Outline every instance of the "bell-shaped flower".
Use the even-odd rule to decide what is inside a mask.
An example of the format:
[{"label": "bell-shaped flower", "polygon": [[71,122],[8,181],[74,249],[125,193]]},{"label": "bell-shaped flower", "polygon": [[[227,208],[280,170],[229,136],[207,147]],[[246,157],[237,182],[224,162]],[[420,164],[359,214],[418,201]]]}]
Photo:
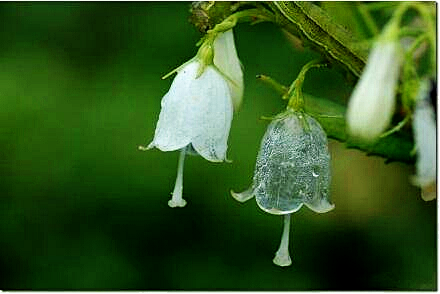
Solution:
[{"label": "bell-shaped flower", "polygon": [[169,90],[161,100],[161,110],[155,132],[154,138],[147,148],[140,147],[140,149],[149,149],[155,147],[163,151],[181,150],[175,188],[171,199],[168,204],[172,207],[185,207],[186,201],[182,199],[183,180],[183,168],[185,153],[190,152],[197,153],[207,160],[213,162],[220,162],[226,159],[227,142],[233,115],[233,108],[231,96],[228,84],[223,74],[211,63],[207,63],[197,56],[176,70],[177,74]]},{"label": "bell-shaped flower", "polygon": [[376,42],[369,56],[363,72],[349,100],[346,119],[347,121],[348,132],[351,136],[362,139],[366,141],[373,141],[379,137],[387,128],[390,124],[395,108],[395,99],[396,91],[402,59],[397,41],[383,39]]},{"label": "bell-shaped flower", "polygon": [[269,213],[279,215],[285,215],[285,226],[280,247],[275,256],[274,263],[281,266],[287,266],[291,264],[288,248],[288,239],[290,219],[288,215],[297,211],[304,205],[319,213],[324,213],[333,209],[334,205],[329,202],[330,170],[330,157],[326,135],[322,128],[316,120],[305,113],[288,110],[280,115],[271,122],[263,138],[257,160],[252,184],[249,189],[241,193],[230,192],[237,201],[244,202],[255,196],[258,206],[263,210]]},{"label": "bell-shaped flower", "polygon": [[435,117],[432,105],[428,99],[429,97],[429,81],[423,80],[420,85],[413,118],[413,130],[417,153],[416,170],[416,175],[413,179],[413,183],[417,186],[421,187],[422,191],[422,200],[429,201],[435,199],[436,195],[436,165],[437,167],[436,154],[437,150],[436,145],[436,126]]},{"label": "bell-shaped flower", "polygon": [[240,107],[242,101],[244,89],[243,74],[242,67],[239,59],[237,53],[234,40],[233,30],[230,29],[219,34],[214,41],[214,57],[213,61],[215,66],[219,69],[221,73],[227,77],[228,86],[229,86],[235,111]]}]

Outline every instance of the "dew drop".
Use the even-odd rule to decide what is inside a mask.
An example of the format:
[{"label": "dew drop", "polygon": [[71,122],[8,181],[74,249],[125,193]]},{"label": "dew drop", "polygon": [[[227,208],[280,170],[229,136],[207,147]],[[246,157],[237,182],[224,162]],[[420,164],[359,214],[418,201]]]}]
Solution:
[{"label": "dew drop", "polygon": [[317,177],[319,177],[319,167],[315,166],[314,165],[312,172],[312,176],[316,178]]}]

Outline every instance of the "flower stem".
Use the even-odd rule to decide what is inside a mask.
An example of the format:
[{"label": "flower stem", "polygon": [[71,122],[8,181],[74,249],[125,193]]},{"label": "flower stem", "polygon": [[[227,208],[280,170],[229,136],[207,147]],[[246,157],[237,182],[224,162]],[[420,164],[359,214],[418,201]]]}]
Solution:
[{"label": "flower stem", "polygon": [[286,107],[296,111],[302,111],[304,107],[304,100],[302,92],[302,87],[304,82],[305,76],[309,69],[316,67],[318,68],[328,65],[324,63],[319,63],[323,60],[312,60],[303,66],[300,72],[297,77],[294,81],[289,88],[288,92],[281,98],[285,99],[289,99],[288,106]]},{"label": "flower stem", "polygon": [[362,3],[358,3],[357,7],[359,12],[361,15],[365,24],[372,35],[375,36],[379,34],[379,30],[375,22],[366,6],[366,4]]},{"label": "flower stem", "polygon": [[178,168],[176,180],[174,189],[172,193],[172,199],[168,201],[168,205],[173,208],[176,207],[183,207],[186,205],[186,201],[182,198],[183,186],[183,172],[185,155],[186,151],[186,147],[185,147],[181,149],[181,150],[178,163]]},{"label": "flower stem", "polygon": [[260,74],[256,76],[257,79],[268,85],[281,95],[284,96],[288,92],[288,88],[286,86],[282,85],[269,76]]},{"label": "flower stem", "polygon": [[290,214],[286,214],[284,217],[284,226],[280,245],[278,251],[277,251],[274,259],[273,260],[274,264],[278,265],[279,266],[288,266],[292,264],[288,249],[289,245],[290,222]]},{"label": "flower stem", "polygon": [[230,15],[212,29],[207,32],[208,34],[215,33],[219,33],[224,32],[235,27],[238,22],[246,22],[257,23],[267,21],[274,21],[274,15],[265,9],[257,8],[248,9],[236,12]]}]

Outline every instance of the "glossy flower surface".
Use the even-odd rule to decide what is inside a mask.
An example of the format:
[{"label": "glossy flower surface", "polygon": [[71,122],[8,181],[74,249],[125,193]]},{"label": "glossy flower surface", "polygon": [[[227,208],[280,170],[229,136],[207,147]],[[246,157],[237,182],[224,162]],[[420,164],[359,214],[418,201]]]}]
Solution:
[{"label": "glossy flower surface", "polygon": [[373,48],[369,56],[364,70],[352,94],[348,105],[347,114],[347,121],[348,131],[350,135],[368,141],[373,141],[379,137],[388,127],[395,109],[395,98],[401,63],[401,58],[397,42],[385,41],[378,41]]},{"label": "glossy flower surface", "polygon": [[317,121],[306,113],[288,111],[274,120],[270,124],[263,138],[257,160],[251,188],[242,193],[232,193],[233,197],[239,201],[243,202],[255,196],[258,206],[268,213],[277,214],[288,214],[299,210],[304,204],[314,211],[321,213],[327,212],[335,207],[329,200],[330,172],[330,156],[327,144],[327,136]]}]

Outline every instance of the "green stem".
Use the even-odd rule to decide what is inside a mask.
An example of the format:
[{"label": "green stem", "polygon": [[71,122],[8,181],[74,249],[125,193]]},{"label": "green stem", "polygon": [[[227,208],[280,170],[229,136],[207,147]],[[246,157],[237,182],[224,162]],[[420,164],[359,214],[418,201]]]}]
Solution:
[{"label": "green stem", "polygon": [[406,55],[410,58],[412,58],[413,55],[415,50],[417,50],[422,43],[427,40],[429,41],[429,35],[430,34],[426,33],[421,35],[415,40],[414,40],[410,47],[407,50]]},{"label": "green stem", "polygon": [[411,7],[418,11],[420,15],[425,22],[427,26],[427,32],[428,38],[431,48],[430,62],[431,66],[431,75],[435,77],[436,71],[436,48],[437,44],[436,39],[436,26],[435,21],[433,18],[426,5],[430,5],[428,4],[424,4],[423,2],[419,3],[417,2],[415,3],[411,3]]},{"label": "green stem", "polygon": [[288,91],[289,90],[286,86],[282,85],[270,77],[266,75],[257,75],[256,78],[266,84],[272,88],[279,94],[284,97]]},{"label": "green stem", "polygon": [[426,32],[426,29],[417,27],[401,27],[399,33],[399,37],[413,36],[414,37],[420,36],[422,34]]},{"label": "green stem", "polygon": [[366,4],[366,9],[368,9],[370,11],[375,11],[380,10],[391,9],[395,7],[396,3],[397,2],[368,2],[370,3]]},{"label": "green stem", "polygon": [[408,114],[405,118],[394,127],[386,132],[382,134],[381,134],[379,138],[384,138],[391,135],[392,134],[401,130],[410,119],[412,117],[409,115]]},{"label": "green stem", "polygon": [[365,24],[369,30],[372,35],[375,36],[379,34],[379,30],[375,22],[370,13],[363,3],[358,3],[357,8],[363,19]]},{"label": "green stem", "polygon": [[220,23],[216,25],[212,30],[208,30],[206,34],[218,34],[233,28],[237,23],[242,22],[252,22],[250,23],[269,21],[274,21],[273,15],[268,11],[264,9],[258,8],[249,9],[237,12],[229,16]]},{"label": "green stem", "polygon": [[283,96],[283,99],[289,99],[287,107],[295,111],[302,111],[304,107],[304,100],[302,91],[302,87],[304,82],[306,73],[312,68],[316,67],[317,68],[324,66],[326,66],[326,64],[321,63],[321,60],[312,60],[303,66],[300,72],[297,77],[294,81],[289,88],[288,92]]},{"label": "green stem", "polygon": [[396,40],[399,36],[400,28],[400,24],[405,13],[410,7],[410,2],[402,2],[396,9],[393,14],[392,17],[388,22],[382,31],[380,38],[386,40],[390,39],[391,40]]}]

